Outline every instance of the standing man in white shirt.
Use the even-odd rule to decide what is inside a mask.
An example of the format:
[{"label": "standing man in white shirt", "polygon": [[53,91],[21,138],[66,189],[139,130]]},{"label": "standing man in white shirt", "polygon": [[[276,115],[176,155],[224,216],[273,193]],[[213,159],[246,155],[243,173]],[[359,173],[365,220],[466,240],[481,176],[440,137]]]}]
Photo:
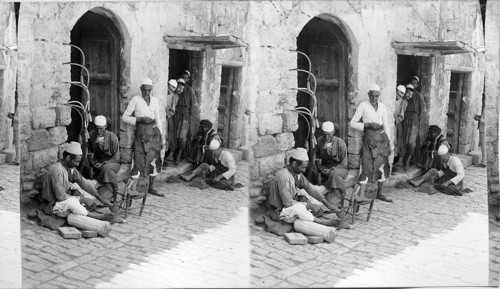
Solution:
[{"label": "standing man in white shirt", "polygon": [[388,112],[386,106],[382,103],[378,101],[380,96],[380,88],[376,83],[370,87],[368,94],[370,100],[360,103],[355,113],[350,122],[350,126],[355,129],[364,132],[363,140],[362,153],[361,169],[359,177],[360,191],[360,196],[364,197],[366,186],[368,182],[378,182],[377,189],[377,199],[388,202],[394,201],[382,193],[383,184],[389,176],[390,172],[389,157],[392,153],[393,149],[393,144],[389,136],[391,136],[387,118]]},{"label": "standing man in white shirt", "polygon": [[161,170],[162,166],[161,151],[165,145],[165,136],[161,135],[162,125],[159,108],[159,103],[157,99],[151,96],[153,87],[153,83],[151,79],[145,78],[142,83],[141,88],[141,95],[134,96],[130,101],[122,117],[122,121],[136,126],[134,145],[134,165],[130,175],[136,175],[139,171],[142,177],[149,177],[149,186],[148,193],[159,196],[164,196],[164,194],[157,191],[154,187],[154,179]]}]

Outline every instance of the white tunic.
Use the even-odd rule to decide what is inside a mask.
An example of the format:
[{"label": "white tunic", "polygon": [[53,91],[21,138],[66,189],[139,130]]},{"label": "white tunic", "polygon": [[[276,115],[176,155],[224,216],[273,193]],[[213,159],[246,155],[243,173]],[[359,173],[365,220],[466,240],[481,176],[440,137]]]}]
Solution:
[{"label": "white tunic", "polygon": [[[365,101],[360,103],[355,113],[350,122],[351,127],[357,130],[364,131],[364,123],[368,123],[373,122],[383,126],[385,132],[391,141],[391,135],[387,117],[387,107],[382,103],[378,101],[378,108],[376,112],[374,108],[369,101]],[[360,121],[362,117],[362,123]]]},{"label": "white tunic", "polygon": [[[123,121],[132,125],[136,125],[137,117],[148,117],[155,120],[156,125],[161,133],[163,133],[162,127],[162,123],[160,113],[160,108],[158,100],[154,97],[150,97],[150,102],[149,106],[141,95],[133,97],[130,101],[122,117]],[[134,116],[131,116],[133,112]],[[164,139],[164,136],[161,137]]]}]

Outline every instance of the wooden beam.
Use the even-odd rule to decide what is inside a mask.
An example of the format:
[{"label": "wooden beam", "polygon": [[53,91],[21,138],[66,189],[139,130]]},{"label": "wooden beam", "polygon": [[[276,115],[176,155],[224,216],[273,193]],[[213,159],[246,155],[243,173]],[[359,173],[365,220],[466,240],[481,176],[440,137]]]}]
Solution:
[{"label": "wooden beam", "polygon": [[244,62],[238,61],[225,60],[221,59],[217,59],[216,62],[217,65],[230,66],[236,67],[240,67],[244,66]]},{"label": "wooden beam", "polygon": [[422,57],[433,57],[437,55],[433,52],[428,51],[424,51],[417,49],[395,49],[395,53],[401,55],[424,56]]},{"label": "wooden beam", "polygon": [[167,47],[170,49],[186,50],[193,51],[202,51],[206,50],[206,48],[197,46],[189,45],[184,45],[173,43],[167,43]]},{"label": "wooden beam", "polygon": [[473,72],[474,70],[474,68],[470,67],[454,65],[447,65],[449,64],[445,65],[445,70],[455,71],[462,72]]}]

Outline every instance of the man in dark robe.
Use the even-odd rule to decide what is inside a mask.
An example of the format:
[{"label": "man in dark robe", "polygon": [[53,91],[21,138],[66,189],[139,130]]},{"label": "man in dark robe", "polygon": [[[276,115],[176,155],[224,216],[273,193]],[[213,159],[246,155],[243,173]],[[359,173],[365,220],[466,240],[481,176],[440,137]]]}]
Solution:
[{"label": "man in dark robe", "polygon": [[199,130],[193,139],[191,144],[189,161],[194,164],[194,167],[198,167],[202,162],[210,144],[212,140],[216,139],[222,143],[222,142],[216,131],[212,128],[213,124],[208,120],[204,119],[206,120],[201,120],[199,126]]},{"label": "man in dark robe", "polygon": [[197,105],[196,97],[193,90],[185,90],[185,82],[182,78],[177,80],[178,84],[177,91],[179,98],[176,106],[174,118],[174,136],[176,140],[175,142],[174,163],[176,165],[182,160],[184,151],[188,142],[189,134],[190,130],[192,113],[194,112]]},{"label": "man in dark robe", "polygon": [[312,175],[312,179],[315,180],[319,177],[322,179],[321,184],[325,186],[328,190],[338,190],[342,196],[345,196],[346,190],[344,180],[348,174],[348,170],[347,147],[344,141],[340,138],[334,135],[335,131],[333,122],[326,121],[322,125],[322,129],[325,134],[324,136],[320,136],[317,141],[316,151],[316,164],[311,164]]},{"label": "man in dark robe", "polygon": [[120,168],[120,158],[119,141],[116,135],[112,132],[107,130],[107,122],[105,116],[99,115],[94,119],[94,123],[97,129],[90,132],[89,147],[89,165],[94,168],[94,174],[97,174],[97,181],[102,184],[110,184],[113,192],[113,202],[116,202],[116,198],[118,193],[118,187],[117,174]]}]

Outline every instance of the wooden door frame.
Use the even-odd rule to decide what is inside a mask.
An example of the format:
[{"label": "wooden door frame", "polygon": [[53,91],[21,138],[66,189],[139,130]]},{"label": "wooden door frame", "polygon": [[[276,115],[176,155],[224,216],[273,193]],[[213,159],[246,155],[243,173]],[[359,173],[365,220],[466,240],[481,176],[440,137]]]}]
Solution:
[{"label": "wooden door frame", "polygon": [[[464,90],[463,90],[466,78],[466,73],[458,71],[451,71],[450,78],[450,90],[448,94],[448,98],[451,93],[456,91],[451,90],[451,74],[457,74],[459,78],[458,83],[458,89],[456,92],[456,95],[454,103],[455,107],[455,112],[453,118],[453,133],[451,142],[453,147],[452,152],[459,153],[460,139],[460,134],[462,133],[461,128],[461,121],[463,110],[462,106],[462,102],[464,95]],[[448,100],[448,111],[449,109],[450,103]]]},{"label": "wooden door frame", "polygon": [[[220,136],[224,141],[224,147],[229,148],[230,146],[231,119],[234,113],[233,100],[234,86],[234,82],[236,78],[235,76],[237,72],[237,67],[222,65],[221,70],[221,77],[222,75],[222,70],[225,68],[229,70],[229,76],[227,88],[226,95],[224,96],[227,102],[227,105],[225,111],[226,115],[228,112],[227,119],[227,129],[223,130],[225,131],[224,135]],[[219,95],[219,108],[220,106],[221,95]],[[218,110],[218,115],[219,117],[220,110]],[[221,80],[221,89],[223,86]]]},{"label": "wooden door frame", "polygon": [[[114,59],[112,60],[116,65],[116,72],[112,78],[110,84],[112,96],[114,97],[114,108],[110,113],[113,118],[112,131],[120,138],[120,129],[121,101],[121,94],[124,89],[122,85],[127,82],[122,80],[125,76],[125,72],[122,66],[122,61],[126,64],[129,63],[128,59],[123,56],[128,55],[129,45],[125,45],[126,42],[124,37],[123,28],[120,21],[109,11],[101,8],[89,10],[82,14],[75,23],[72,29],[74,29],[86,14],[91,13],[89,17],[99,17],[100,24],[105,27],[108,35],[112,38],[114,47],[113,51]],[[78,41],[81,47],[82,39],[82,35],[80,33]],[[84,91],[80,89],[82,96]],[[90,21],[93,19],[88,19],[84,21]],[[113,113],[116,114],[114,117]]]}]

